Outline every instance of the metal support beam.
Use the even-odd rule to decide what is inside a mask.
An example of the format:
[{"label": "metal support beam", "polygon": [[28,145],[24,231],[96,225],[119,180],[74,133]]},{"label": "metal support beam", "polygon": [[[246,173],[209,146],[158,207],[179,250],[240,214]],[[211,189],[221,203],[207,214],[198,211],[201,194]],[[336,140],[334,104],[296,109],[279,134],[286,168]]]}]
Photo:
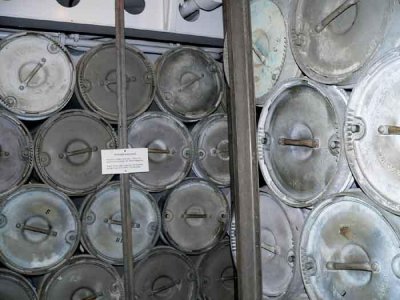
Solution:
[{"label": "metal support beam", "polygon": [[231,93],[230,101],[228,105],[230,129],[231,165],[233,199],[235,204],[236,212],[237,240],[238,298],[245,300],[260,300],[262,294],[259,226],[259,204],[257,151],[256,140],[256,112],[254,96],[252,49],[249,0],[224,0],[224,18],[225,30],[228,40],[228,47]]},{"label": "metal support beam", "polygon": [[[116,38],[117,62],[117,89],[118,99],[119,121],[119,148],[128,148],[127,117],[126,87],[125,42],[124,1],[125,0],[115,0],[115,16]],[[133,268],[132,229],[129,176],[128,174],[121,174],[120,199],[121,206],[122,226],[123,250],[124,275],[125,300],[134,300]]]}]

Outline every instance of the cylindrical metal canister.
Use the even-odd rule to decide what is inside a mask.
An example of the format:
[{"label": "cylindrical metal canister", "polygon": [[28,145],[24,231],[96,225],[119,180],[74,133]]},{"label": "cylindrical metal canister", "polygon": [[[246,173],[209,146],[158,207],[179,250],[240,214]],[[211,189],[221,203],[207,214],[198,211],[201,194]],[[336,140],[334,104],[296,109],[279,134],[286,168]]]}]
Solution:
[{"label": "cylindrical metal canister", "polygon": [[292,79],[283,83],[275,89],[262,111],[258,126],[258,152],[259,164],[264,178],[273,195],[285,203],[295,207],[305,207],[313,205],[326,195],[344,190],[351,186],[353,179],[344,152],[344,143],[343,126],[347,100],[347,96],[345,92],[333,86],[326,86],[307,79]]},{"label": "cylindrical metal canister", "polygon": [[[81,208],[82,232],[82,243],[89,253],[111,264],[119,265],[123,264],[122,235],[122,227],[120,201],[120,182],[112,182],[102,189],[87,197]],[[130,190],[132,225],[133,253],[136,261],[144,256],[156,243],[158,239],[161,226],[161,219],[159,210],[157,204],[151,195],[138,187],[131,185]]]},{"label": "cylindrical metal canister", "polygon": [[228,202],[224,194],[213,184],[202,179],[194,178],[188,178],[170,192],[165,202],[162,214],[162,228],[164,236],[172,246],[188,254],[199,254],[207,251],[214,247],[225,235],[229,221],[229,217],[230,211]]},{"label": "cylindrical metal canister", "polygon": [[205,52],[198,48],[190,47],[177,47],[166,52],[156,61],[157,103],[162,110],[169,112],[181,120],[187,122],[195,122],[209,115],[215,111],[219,105],[224,95],[224,81],[222,72],[216,62]]},{"label": "cylindrical metal canister", "polygon": [[46,183],[70,195],[76,196],[88,194],[104,186],[112,177],[112,175],[102,175],[101,162],[101,149],[113,149],[117,147],[117,140],[114,131],[110,125],[103,119],[90,112],[79,110],[69,110],[60,113],[46,121],[39,129],[35,137],[35,169],[42,180]]},{"label": "cylindrical metal canister", "polygon": [[185,125],[167,113],[161,112],[147,112],[134,120],[130,125],[128,131],[128,139],[129,147],[134,148],[148,148],[149,156],[149,172],[131,174],[131,179],[138,185],[152,192],[159,192],[173,187],[180,183],[191,170],[194,150],[191,136]]},{"label": "cylindrical metal canister", "polygon": [[124,300],[123,283],[117,271],[111,266],[91,256],[85,255],[80,255],[72,258],[61,268],[52,273],[48,274],[41,283],[39,290],[39,295],[41,300],[55,300],[96,299],[119,300]]},{"label": "cylindrical metal canister", "polygon": [[23,123],[13,116],[12,115],[0,110],[0,198],[18,189],[30,176],[33,166],[33,145],[32,138],[28,130]]},{"label": "cylindrical metal canister", "polygon": [[23,186],[17,191],[3,199],[0,205],[0,260],[8,267],[18,272],[29,275],[44,274],[60,267],[68,258],[72,256],[79,243],[81,230],[78,212],[69,198],[64,194],[46,185],[33,184]]},{"label": "cylindrical metal canister", "polygon": [[227,116],[224,114],[214,114],[200,122],[193,128],[192,133],[195,149],[195,157],[193,165],[193,169],[197,176],[207,179],[220,186],[227,186],[230,184],[229,159],[230,158],[229,151],[228,126]]},{"label": "cylindrical metal canister", "polygon": [[[117,82],[116,73],[116,50],[114,41],[94,48],[85,54],[80,60],[77,66],[77,77],[76,94],[82,106],[98,114],[113,124],[118,122]],[[131,46],[127,46],[126,50],[127,112],[128,120],[135,118],[147,110],[154,98],[155,94],[155,77],[153,68],[150,62],[141,51]]]},{"label": "cylindrical metal canister", "polygon": [[35,289],[29,281],[22,276],[9,270],[5,269],[0,269],[0,299],[9,300],[39,300]]},{"label": "cylindrical metal canister", "polygon": [[197,272],[189,258],[180,252],[170,247],[159,246],[150,251],[145,257],[134,266],[134,283],[136,298],[145,300],[156,299],[192,300],[198,299],[198,294],[199,284]]},{"label": "cylindrical metal canister", "polygon": [[30,33],[19,33],[11,36],[3,40],[0,45],[0,64],[2,67],[0,74],[0,104],[8,110],[12,112],[22,119],[27,120],[38,120],[43,119],[60,110],[67,104],[73,93],[75,82],[75,68],[67,50],[55,41],[44,34]]}]

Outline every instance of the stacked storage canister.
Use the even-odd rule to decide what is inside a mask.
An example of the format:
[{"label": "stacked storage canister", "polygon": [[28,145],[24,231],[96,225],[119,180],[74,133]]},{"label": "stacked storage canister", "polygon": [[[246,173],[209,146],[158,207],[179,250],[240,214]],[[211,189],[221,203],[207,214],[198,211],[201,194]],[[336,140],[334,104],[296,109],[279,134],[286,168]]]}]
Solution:
[{"label": "stacked storage canister", "polygon": [[[123,299],[122,265],[123,261],[119,177],[101,174],[101,150],[118,148],[117,125],[118,119],[116,69],[116,52],[114,42],[108,39],[100,39],[97,47],[89,49],[67,48],[46,35],[27,32],[9,36],[0,43],[0,105],[0,299],[17,300],[33,299],[60,300]],[[126,46],[127,112],[129,123],[129,148],[148,148],[150,172],[131,174],[130,192],[132,215],[132,229],[136,299],[234,299],[235,271],[229,245],[230,205],[226,193],[230,185],[228,128],[227,117],[221,103],[225,101],[226,93],[222,68],[208,53],[198,48],[185,46],[170,49],[160,56],[146,55],[133,46]]]},{"label": "stacked storage canister", "polygon": [[[259,164],[264,186],[260,193],[260,220],[263,299],[400,299],[400,217],[400,159],[396,149],[400,147],[400,48],[400,4],[394,0],[251,0],[251,12],[255,93],[255,104],[259,107],[257,136]],[[231,247],[235,258],[236,249],[235,222],[231,224]]]}]

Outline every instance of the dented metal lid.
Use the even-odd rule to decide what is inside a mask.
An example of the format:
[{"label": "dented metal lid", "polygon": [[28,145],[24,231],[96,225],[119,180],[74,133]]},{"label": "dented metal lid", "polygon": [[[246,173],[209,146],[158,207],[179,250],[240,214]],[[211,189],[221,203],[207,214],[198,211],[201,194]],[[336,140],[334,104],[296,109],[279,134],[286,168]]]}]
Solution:
[{"label": "dented metal lid", "polygon": [[310,299],[398,299],[400,295],[400,248],[399,237],[389,222],[378,208],[369,203],[368,199],[360,192],[350,192],[331,196],[312,211],[305,224],[301,239],[300,255],[302,276]]},{"label": "dented metal lid", "polygon": [[[118,111],[116,67],[117,63],[115,43],[111,42],[94,48],[85,54],[81,59],[77,67],[77,95],[83,107],[87,108],[103,117],[110,122],[114,123],[118,123]],[[155,94],[155,76],[152,66],[150,62],[141,51],[131,46],[126,46],[126,52],[127,110],[128,120],[132,119],[138,116],[148,108],[152,102]]]},{"label": "dented metal lid", "polygon": [[132,180],[138,185],[152,192],[157,192],[174,187],[184,179],[191,169],[192,165],[192,158],[194,151],[191,135],[185,125],[167,113],[161,112],[147,112],[134,120],[130,125],[128,131],[128,139],[129,147],[134,148],[148,148],[149,156],[149,172],[131,174]]},{"label": "dented metal lid", "polygon": [[188,178],[169,193],[165,203],[162,214],[162,224],[163,234],[170,244],[182,251],[189,254],[198,254],[207,251],[216,245],[222,239],[226,232],[229,221],[229,204],[224,194],[213,184],[202,179],[196,178]]},{"label": "dented metal lid", "polygon": [[345,125],[346,143],[346,153],[350,166],[359,185],[368,196],[386,209],[396,214],[400,214],[400,194],[398,189],[400,182],[400,165],[397,150],[400,145],[400,118],[398,113],[400,108],[398,98],[400,79],[400,49],[388,54],[385,58],[374,65],[357,85],[353,92],[349,103]]},{"label": "dented metal lid", "polygon": [[32,184],[23,186],[16,192],[4,199],[0,205],[0,260],[8,267],[20,273],[32,275],[44,274],[61,266],[68,258],[72,256],[79,243],[80,233],[80,225],[78,213],[74,205],[67,196],[45,185]]},{"label": "dented metal lid", "polygon": [[197,273],[192,263],[189,258],[180,252],[172,248],[168,247],[159,246],[150,251],[145,258],[135,264],[134,271],[134,288],[137,299],[141,299],[145,300],[149,299],[182,300],[196,300],[198,295],[199,282]]},{"label": "dented metal lid", "polygon": [[216,62],[205,52],[198,48],[190,47],[178,47],[168,51],[159,58],[156,64],[157,84],[157,95],[156,100],[161,109],[171,113],[182,121],[189,122],[197,121],[209,115],[216,110],[223,97],[224,91],[224,82],[222,72]]},{"label": "dented metal lid", "polygon": [[290,40],[295,59],[304,73],[314,80],[328,84],[352,85],[356,82],[357,74],[378,52],[384,40],[390,18],[395,4],[395,0],[384,0],[380,1],[370,0],[322,0],[293,0],[290,18]]},{"label": "dented metal lid", "polygon": [[30,176],[33,166],[33,145],[32,138],[27,128],[18,119],[4,111],[0,111],[0,198],[18,189]]},{"label": "dented metal lid", "polygon": [[344,152],[343,125],[347,99],[345,92],[333,86],[327,86],[319,84],[307,79],[293,79],[283,83],[277,87],[264,107],[259,120],[258,129],[258,137],[259,163],[263,176],[273,195],[287,204],[296,207],[305,207],[313,205],[325,195],[342,191],[351,186],[353,179]]},{"label": "dented metal lid", "polygon": [[[280,202],[270,195],[264,192],[260,192],[260,234],[263,290],[263,297],[266,299],[295,299],[294,296],[298,296],[304,293],[304,287],[302,283],[300,272],[300,260],[297,254],[299,245],[300,235],[304,221],[304,216],[302,210],[290,207]],[[230,239],[231,237],[231,247],[234,259],[236,262],[236,224],[234,219],[231,224]]]},{"label": "dented metal lid", "polygon": [[41,179],[46,183],[70,195],[82,195],[90,193],[104,186],[112,177],[112,175],[102,175],[101,164],[101,149],[112,149],[116,148],[117,144],[116,136],[111,126],[104,120],[89,112],[80,110],[67,110],[56,115],[45,122],[39,129],[35,137],[35,167]]},{"label": "dented metal lid", "polygon": [[70,259],[66,265],[45,277],[42,282],[39,289],[39,295],[41,300],[50,300],[59,299],[57,300],[94,299],[120,300],[124,299],[123,284],[121,279],[116,270],[111,266],[91,256],[85,255],[79,255]]},{"label": "dented metal lid", "polygon": [[192,133],[195,149],[195,157],[193,167],[193,169],[197,176],[207,179],[220,186],[228,186],[230,183],[229,161],[230,157],[229,152],[228,125],[227,116],[224,114],[214,114],[200,122],[193,128]]},{"label": "dented metal lid", "polygon": [[[81,208],[82,232],[82,243],[89,253],[111,264],[119,265],[123,265],[122,234],[122,227],[120,203],[120,182],[112,182],[105,187],[94,194],[87,197]],[[161,225],[161,219],[159,210],[157,204],[151,195],[140,188],[131,185],[130,190],[132,225],[133,253],[136,260],[142,257],[155,245],[158,239]]]},{"label": "dented metal lid", "polygon": [[75,68],[67,50],[55,41],[42,34],[29,32],[12,35],[4,40],[0,43],[0,63],[2,70],[0,73],[0,104],[10,111],[14,113],[20,118],[26,120],[38,120],[43,119],[60,110],[67,104],[73,93],[75,82]]},{"label": "dented metal lid", "polygon": [[29,281],[22,276],[9,270],[5,269],[0,269],[0,299],[9,300],[37,300],[38,298],[35,289]]},{"label": "dented metal lid", "polygon": [[221,242],[214,248],[205,254],[200,260],[198,269],[201,287],[200,292],[203,299],[209,299],[228,300],[235,299],[235,287],[236,271],[233,263],[232,254],[231,255],[229,240],[225,240]]}]

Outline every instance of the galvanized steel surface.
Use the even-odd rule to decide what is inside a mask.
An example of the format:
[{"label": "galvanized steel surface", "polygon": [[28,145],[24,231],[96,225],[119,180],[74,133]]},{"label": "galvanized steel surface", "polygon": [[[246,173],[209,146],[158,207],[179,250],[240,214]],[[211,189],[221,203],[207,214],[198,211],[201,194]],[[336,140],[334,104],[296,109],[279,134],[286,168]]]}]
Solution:
[{"label": "galvanized steel surface", "polygon": [[0,299],[9,300],[39,300],[35,289],[32,285],[27,279],[20,275],[9,270],[5,269],[0,269]]}]

